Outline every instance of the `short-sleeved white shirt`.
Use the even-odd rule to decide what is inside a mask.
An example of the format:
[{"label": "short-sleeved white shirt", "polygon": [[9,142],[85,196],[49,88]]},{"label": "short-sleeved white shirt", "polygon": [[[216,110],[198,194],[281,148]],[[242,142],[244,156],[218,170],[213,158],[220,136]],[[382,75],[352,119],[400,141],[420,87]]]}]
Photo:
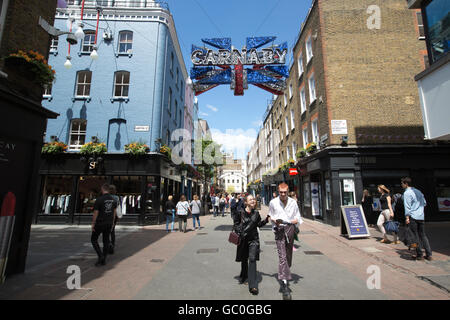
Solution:
[{"label": "short-sleeved white shirt", "polygon": [[186,201],[181,202],[181,201],[177,203],[176,207],[177,211],[177,215],[187,215],[188,213],[189,203]]},{"label": "short-sleeved white shirt", "polygon": [[280,219],[286,222],[290,222],[297,219],[299,225],[303,223],[299,209],[296,201],[289,197],[286,206],[282,203],[279,197],[278,197],[271,200],[269,204],[269,214],[271,218],[272,224],[274,226],[276,220]]}]

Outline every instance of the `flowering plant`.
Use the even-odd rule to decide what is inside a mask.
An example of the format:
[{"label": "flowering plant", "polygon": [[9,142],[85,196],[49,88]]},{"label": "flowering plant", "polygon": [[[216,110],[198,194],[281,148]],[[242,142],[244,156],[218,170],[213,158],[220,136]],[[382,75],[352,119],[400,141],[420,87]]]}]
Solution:
[{"label": "flowering plant", "polygon": [[83,145],[80,150],[80,154],[86,154],[84,155],[95,154],[102,154],[107,152],[106,144],[104,143],[96,143],[91,141]]},{"label": "flowering plant", "polygon": [[306,156],[306,150],[303,148],[301,148],[297,151],[296,156],[298,158],[302,158]]},{"label": "flowering plant", "polygon": [[315,142],[310,142],[312,143],[308,143],[306,147],[306,150],[308,153],[312,153],[316,151],[317,150],[317,146]]},{"label": "flowering plant", "polygon": [[35,51],[31,50],[27,52],[20,50],[16,53],[10,54],[5,60],[19,59],[24,61],[29,65],[29,69],[36,75],[36,80],[39,84],[44,85],[49,84],[54,81],[55,77],[55,72],[52,68],[48,63],[44,56],[39,53]]},{"label": "flowering plant", "polygon": [[169,157],[170,160],[171,156],[171,148],[165,145],[162,145],[160,148],[160,153],[164,154],[168,157]]},{"label": "flowering plant", "polygon": [[51,142],[44,144],[44,146],[42,148],[42,153],[45,154],[56,154],[63,153],[67,150],[68,146],[62,142],[54,141],[55,142]]},{"label": "flowering plant", "polygon": [[140,155],[148,153],[150,150],[150,148],[145,144],[141,142],[132,142],[132,143],[125,145],[125,153],[136,155]]}]

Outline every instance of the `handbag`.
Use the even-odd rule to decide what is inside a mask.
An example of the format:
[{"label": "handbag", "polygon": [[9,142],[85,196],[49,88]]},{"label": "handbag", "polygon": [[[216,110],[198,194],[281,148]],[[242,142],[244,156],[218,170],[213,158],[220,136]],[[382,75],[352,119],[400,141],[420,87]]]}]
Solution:
[{"label": "handbag", "polygon": [[[228,240],[231,244],[232,243],[236,245],[239,245],[240,243],[241,238],[239,234],[235,232],[234,228],[230,233],[229,236]],[[241,225],[242,223],[242,214],[241,216]]]},{"label": "handbag", "polygon": [[398,233],[399,231],[399,222],[390,220],[384,223],[384,227],[387,233]]}]

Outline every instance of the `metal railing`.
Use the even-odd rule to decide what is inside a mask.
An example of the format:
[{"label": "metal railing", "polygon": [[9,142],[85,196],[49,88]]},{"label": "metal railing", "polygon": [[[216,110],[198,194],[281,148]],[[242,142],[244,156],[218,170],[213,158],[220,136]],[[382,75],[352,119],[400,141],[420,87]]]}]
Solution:
[{"label": "metal railing", "polygon": [[[85,0],[84,5],[89,8],[94,7],[98,7],[96,6],[107,8],[161,8],[166,10],[170,10],[169,9],[168,3],[158,1],[144,0]],[[67,6],[82,6],[82,0],[67,0]]]}]

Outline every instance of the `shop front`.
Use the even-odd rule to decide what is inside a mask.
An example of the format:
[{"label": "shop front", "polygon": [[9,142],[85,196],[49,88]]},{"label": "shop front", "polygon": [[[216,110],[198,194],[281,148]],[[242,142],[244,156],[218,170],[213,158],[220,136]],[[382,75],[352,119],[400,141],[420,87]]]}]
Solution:
[{"label": "shop front", "polygon": [[336,226],[340,225],[341,206],[361,204],[363,190],[367,189],[373,197],[375,214],[379,212],[380,207],[379,202],[380,195],[377,190],[377,185],[384,184],[393,193],[403,193],[400,183],[400,178],[408,176],[413,179],[413,185],[424,193],[427,203],[425,210],[425,220],[430,221],[450,221],[450,215],[450,153],[450,146],[441,146],[421,145],[419,146],[401,146],[347,147],[327,148],[301,160],[299,164],[300,207],[304,216],[311,219],[321,219],[326,223]]},{"label": "shop front", "polygon": [[92,220],[93,209],[96,198],[100,195],[101,186],[106,183],[115,185],[120,201],[123,216],[121,220],[121,224],[144,225],[160,223],[164,218],[163,207],[169,195],[173,195],[175,202],[180,198],[182,188],[180,172],[166,157],[159,154],[151,154],[136,158],[131,158],[124,154],[108,154],[102,155],[102,159],[95,165],[85,163],[79,154],[69,153],[53,157],[43,157],[39,171],[40,177],[39,204],[34,223],[67,224],[89,224]]}]

